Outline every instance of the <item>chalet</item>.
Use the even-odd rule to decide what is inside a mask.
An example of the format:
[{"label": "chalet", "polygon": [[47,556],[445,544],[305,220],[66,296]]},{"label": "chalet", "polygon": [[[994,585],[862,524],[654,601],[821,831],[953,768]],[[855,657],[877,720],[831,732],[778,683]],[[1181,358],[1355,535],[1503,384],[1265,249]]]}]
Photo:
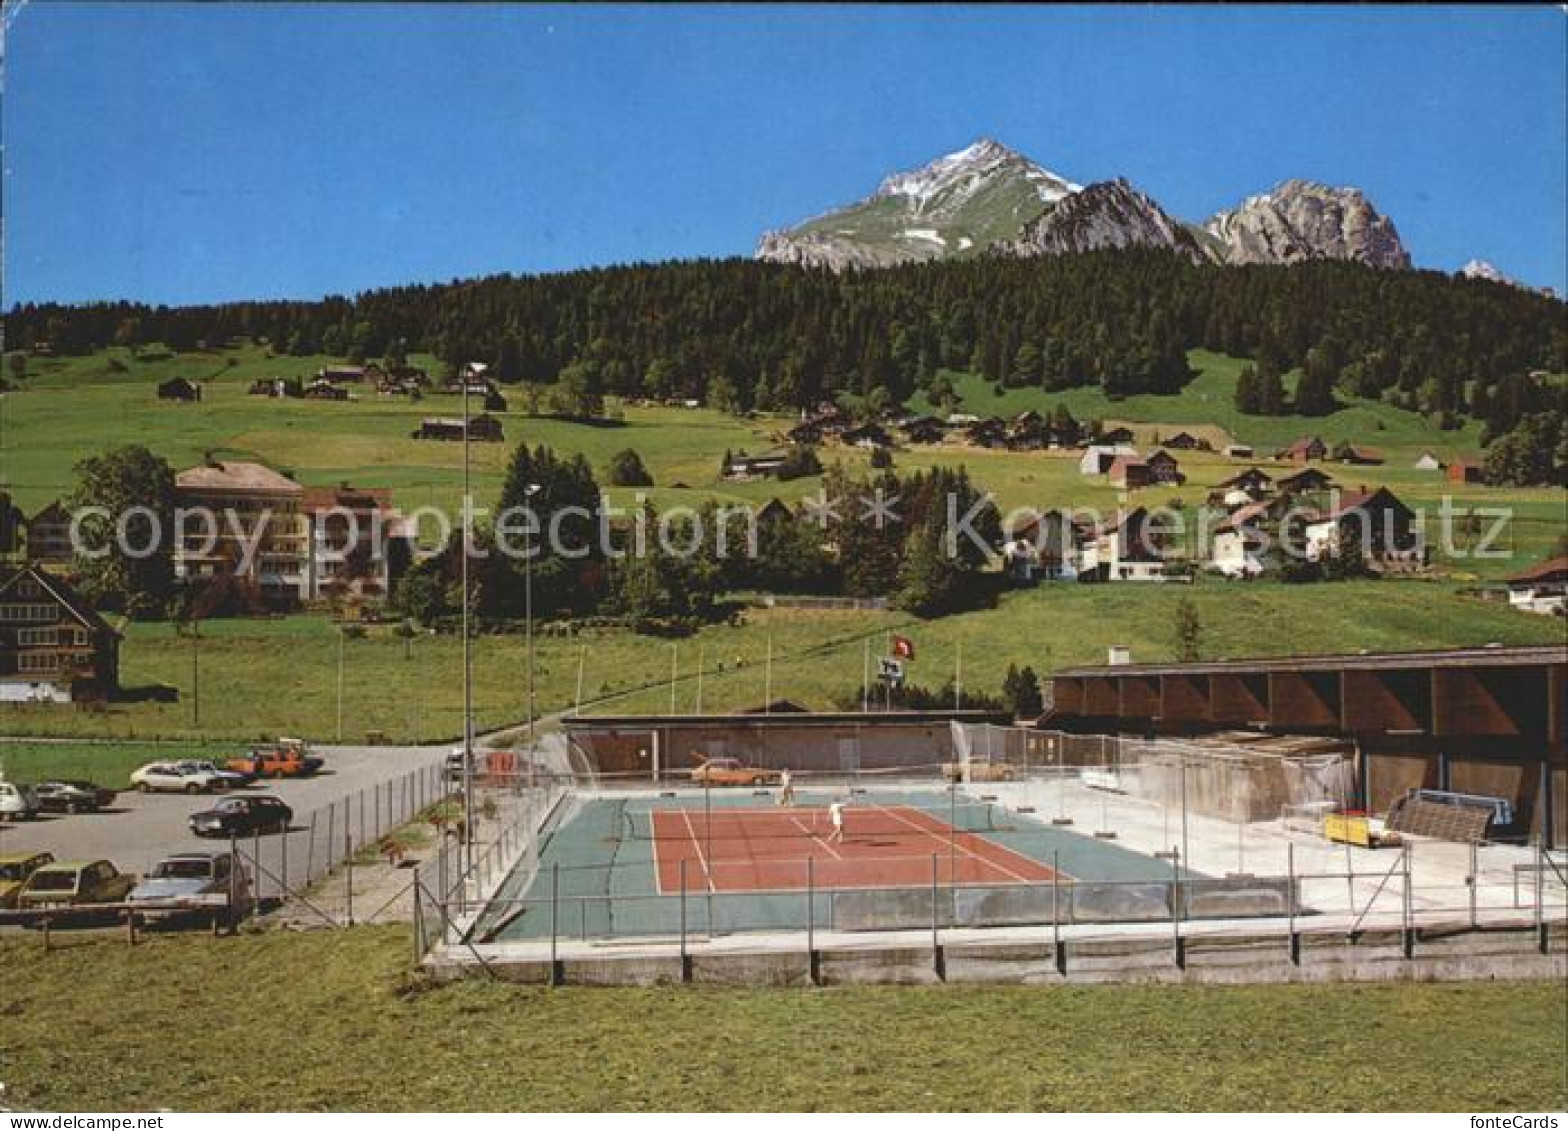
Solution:
[{"label": "chalet", "polygon": [[302,395],[305,399],[337,401],[346,401],[350,398],[348,390],[330,381],[318,378],[304,387]]},{"label": "chalet", "polygon": [[1264,569],[1263,554],[1267,540],[1263,528],[1270,517],[1271,508],[1268,502],[1256,502],[1237,508],[1216,526],[1211,548],[1210,564],[1214,569],[1228,577],[1245,578],[1258,576]]},{"label": "chalet", "polygon": [[158,399],[190,403],[200,402],[202,398],[202,390],[200,386],[184,377],[176,377],[157,385],[156,392]]},{"label": "chalet", "polygon": [[486,412],[506,412],[508,408],[508,403],[504,395],[497,388],[493,387],[484,399],[483,406]]},{"label": "chalet", "polygon": [[923,416],[907,420],[900,426],[908,442],[920,444],[933,444],[942,442],[946,434],[946,425],[933,417]]},{"label": "chalet", "polygon": [[272,378],[260,378],[252,382],[247,391],[249,395],[264,396],[275,398],[298,397],[303,396],[303,387],[297,378],[274,377]]},{"label": "chalet", "polygon": [[1186,482],[1186,475],[1180,471],[1178,461],[1165,450],[1158,450],[1146,460],[1149,471],[1150,482],[1154,484],[1180,486]]},{"label": "chalet", "polygon": [[1507,578],[1510,604],[1515,608],[1536,613],[1563,615],[1568,614],[1568,556],[1561,556],[1546,561]]},{"label": "chalet", "polygon": [[1414,462],[1412,466],[1418,470],[1441,470],[1444,466],[1443,462],[1435,455],[1429,451],[1422,453]]},{"label": "chalet", "polygon": [[1446,470],[1448,482],[1456,484],[1477,483],[1483,482],[1483,466],[1479,461],[1472,459],[1455,459],[1449,463]]},{"label": "chalet", "polygon": [[1194,436],[1187,432],[1183,431],[1165,441],[1163,445],[1166,449],[1188,451],[1212,451],[1212,445],[1206,440]]},{"label": "chalet", "polygon": [[1145,460],[1135,456],[1121,456],[1112,461],[1107,473],[1111,486],[1124,490],[1133,490],[1148,486],[1152,483],[1152,474],[1150,466]]},{"label": "chalet", "polygon": [[181,517],[174,554],[175,576],[195,585],[231,578],[254,590],[262,602],[273,608],[291,609],[309,596],[307,527],[300,508],[304,489],[291,478],[258,463],[208,459],[203,464],[178,472],[175,478],[175,494]]},{"label": "chalet", "polygon": [[1331,488],[1334,484],[1333,478],[1321,469],[1308,467],[1291,475],[1281,478],[1276,485],[1281,494],[1290,495],[1323,491]]},{"label": "chalet", "polygon": [[1015,451],[1033,451],[1042,450],[1047,447],[1051,439],[1051,430],[1044,418],[1037,412],[1031,410],[1018,415],[1008,423],[1005,433],[1005,443],[1008,448]]},{"label": "chalet", "polygon": [[343,365],[324,367],[318,371],[317,380],[336,384],[363,382],[367,373],[362,366]]},{"label": "chalet", "polygon": [[359,488],[344,482],[335,487],[305,487],[299,504],[308,532],[307,598],[315,600],[339,596],[379,602],[389,594],[393,583],[413,557],[414,528],[392,504],[392,491],[387,488]]},{"label": "chalet", "polygon": [[1228,507],[1240,506],[1263,498],[1270,492],[1273,482],[1272,477],[1257,467],[1252,467],[1220,482],[1210,497],[1210,501]]},{"label": "chalet", "polygon": [[964,427],[978,423],[980,419],[977,415],[971,413],[953,412],[948,415],[945,422],[951,427]]},{"label": "chalet", "polygon": [[[451,418],[424,418],[417,429],[410,434],[412,438],[418,440],[461,441],[466,437],[463,417]],[[467,437],[473,441],[498,442],[504,439],[501,421],[487,414],[470,417],[467,429]]]},{"label": "chalet", "polygon": [[1423,536],[1414,527],[1415,513],[1384,486],[1372,492],[1364,487],[1355,492],[1336,493],[1325,511],[1304,525],[1306,557],[1310,560],[1319,560],[1337,553],[1349,538],[1359,543],[1367,564],[1385,571],[1408,571],[1423,568],[1428,560]]},{"label": "chalet", "polygon": [[998,417],[991,417],[969,424],[964,431],[965,441],[974,446],[991,449],[1007,447],[1008,425]]},{"label": "chalet", "polygon": [[892,438],[885,428],[873,422],[842,430],[839,436],[840,441],[845,444],[863,448],[891,447]]},{"label": "chalet", "polygon": [[1251,445],[1236,443],[1226,445],[1223,449],[1223,454],[1228,458],[1249,460],[1255,458],[1255,450]]},{"label": "chalet", "polygon": [[440,388],[443,393],[454,395],[462,395],[466,392],[469,397],[487,398],[496,391],[494,384],[486,378],[469,374],[465,372],[447,379]]},{"label": "chalet", "polygon": [[1062,510],[1048,510],[1034,515],[1013,530],[1003,546],[1004,563],[1012,580],[1019,584],[1031,584],[1040,580],[1074,580],[1077,576],[1080,547],[1093,533],[1075,522],[1069,512]]},{"label": "chalet", "polygon": [[1108,445],[1112,446],[1131,445],[1135,438],[1133,431],[1125,426],[1120,426],[1101,433],[1095,438],[1096,445]]},{"label": "chalet", "polygon": [[1299,438],[1287,447],[1275,453],[1275,458],[1299,464],[1325,460],[1328,456],[1329,450],[1326,444],[1319,436]]},{"label": "chalet", "polygon": [[58,500],[45,506],[28,520],[26,534],[26,558],[30,563],[51,566],[69,565],[75,557],[70,532],[71,520],[68,512]]},{"label": "chalet", "polygon": [[472,380],[488,380],[490,367],[487,363],[470,361],[464,364],[460,372],[460,376]]},{"label": "chalet", "polygon": [[107,699],[118,691],[119,635],[82,596],[60,579],[33,566],[24,566],[0,579],[0,702],[70,702]]},{"label": "chalet", "polygon": [[1335,457],[1338,461],[1349,465],[1372,466],[1384,464],[1385,460],[1382,454],[1372,449],[1347,444],[1336,450]]},{"label": "chalet", "polygon": [[1164,581],[1168,579],[1164,532],[1151,523],[1149,512],[1143,507],[1118,514],[1114,523],[1097,531],[1082,549],[1078,571],[1079,581]]},{"label": "chalet", "polygon": [[1106,474],[1116,459],[1123,457],[1137,458],[1138,452],[1129,445],[1111,445],[1096,444],[1088,446],[1080,460],[1078,469],[1082,475],[1096,476]]},{"label": "chalet", "polygon": [[727,481],[738,482],[775,477],[788,458],[786,453],[778,452],[752,456],[742,452],[726,453],[721,465],[721,478]]},{"label": "chalet", "polygon": [[813,421],[804,421],[789,430],[784,436],[790,443],[813,446],[821,443],[823,439],[823,431],[821,426]]},{"label": "chalet", "polygon": [[377,393],[384,395],[398,395],[419,396],[430,387],[430,380],[426,371],[420,368],[404,366],[396,366],[388,369],[376,384]]}]

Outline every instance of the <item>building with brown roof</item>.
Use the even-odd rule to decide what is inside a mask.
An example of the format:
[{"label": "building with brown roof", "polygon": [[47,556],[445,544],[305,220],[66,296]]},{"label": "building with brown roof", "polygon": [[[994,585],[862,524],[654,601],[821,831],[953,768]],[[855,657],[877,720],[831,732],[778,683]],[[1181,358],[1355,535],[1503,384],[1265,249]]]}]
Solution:
[{"label": "building with brown roof", "polygon": [[176,576],[197,583],[229,576],[254,589],[263,602],[274,607],[291,608],[310,596],[308,525],[302,509],[304,490],[296,481],[259,463],[211,459],[176,474],[176,498],[181,520],[174,558]]},{"label": "building with brown roof", "polygon": [[98,613],[96,609],[62,579],[29,564],[0,578],[0,702],[69,702],[104,699],[118,691],[118,659],[119,635]]},{"label": "building with brown roof", "polygon": [[1530,612],[1561,615],[1568,613],[1568,556],[1560,556],[1540,563],[1505,579],[1509,589],[1510,604],[1515,608]]}]

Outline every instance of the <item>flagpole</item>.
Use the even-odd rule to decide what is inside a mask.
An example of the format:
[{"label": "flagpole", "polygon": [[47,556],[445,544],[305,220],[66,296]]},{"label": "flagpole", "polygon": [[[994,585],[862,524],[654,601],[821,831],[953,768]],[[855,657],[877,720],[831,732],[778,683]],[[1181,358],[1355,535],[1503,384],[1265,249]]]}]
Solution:
[{"label": "flagpole", "polygon": [[956,645],[954,692],[954,712],[961,710],[962,668],[962,643],[960,639]]}]

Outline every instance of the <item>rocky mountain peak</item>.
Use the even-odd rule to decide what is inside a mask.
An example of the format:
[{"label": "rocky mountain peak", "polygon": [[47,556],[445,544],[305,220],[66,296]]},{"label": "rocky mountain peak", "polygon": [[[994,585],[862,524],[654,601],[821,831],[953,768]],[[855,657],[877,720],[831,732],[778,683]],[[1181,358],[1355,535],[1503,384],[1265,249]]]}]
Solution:
[{"label": "rocky mountain peak", "polygon": [[1288,263],[1311,259],[1347,259],[1387,268],[1409,268],[1410,258],[1391,219],[1381,215],[1361,191],[1353,187],[1331,187],[1311,180],[1291,179],[1283,182],[1269,192],[1248,198],[1235,209],[1216,214],[1203,227],[1217,241],[1219,258],[1231,263]]}]

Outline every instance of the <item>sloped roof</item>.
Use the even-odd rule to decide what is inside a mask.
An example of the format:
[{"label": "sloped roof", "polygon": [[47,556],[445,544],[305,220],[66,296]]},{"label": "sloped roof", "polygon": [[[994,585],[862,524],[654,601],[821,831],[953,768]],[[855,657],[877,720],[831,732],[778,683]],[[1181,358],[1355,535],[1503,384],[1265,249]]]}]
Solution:
[{"label": "sloped roof", "polygon": [[1508,583],[1528,583],[1545,581],[1568,576],[1568,556],[1560,556],[1539,563],[1505,579]]},{"label": "sloped roof", "polygon": [[298,493],[304,490],[298,483],[259,463],[236,461],[214,461],[179,472],[176,477],[176,486],[183,489],[226,491],[235,490],[280,493]]},{"label": "sloped roof", "polygon": [[76,620],[91,631],[119,635],[97,611],[95,607],[64,580],[32,566],[23,566],[0,581],[0,595],[23,577],[30,577],[55,599]]}]

